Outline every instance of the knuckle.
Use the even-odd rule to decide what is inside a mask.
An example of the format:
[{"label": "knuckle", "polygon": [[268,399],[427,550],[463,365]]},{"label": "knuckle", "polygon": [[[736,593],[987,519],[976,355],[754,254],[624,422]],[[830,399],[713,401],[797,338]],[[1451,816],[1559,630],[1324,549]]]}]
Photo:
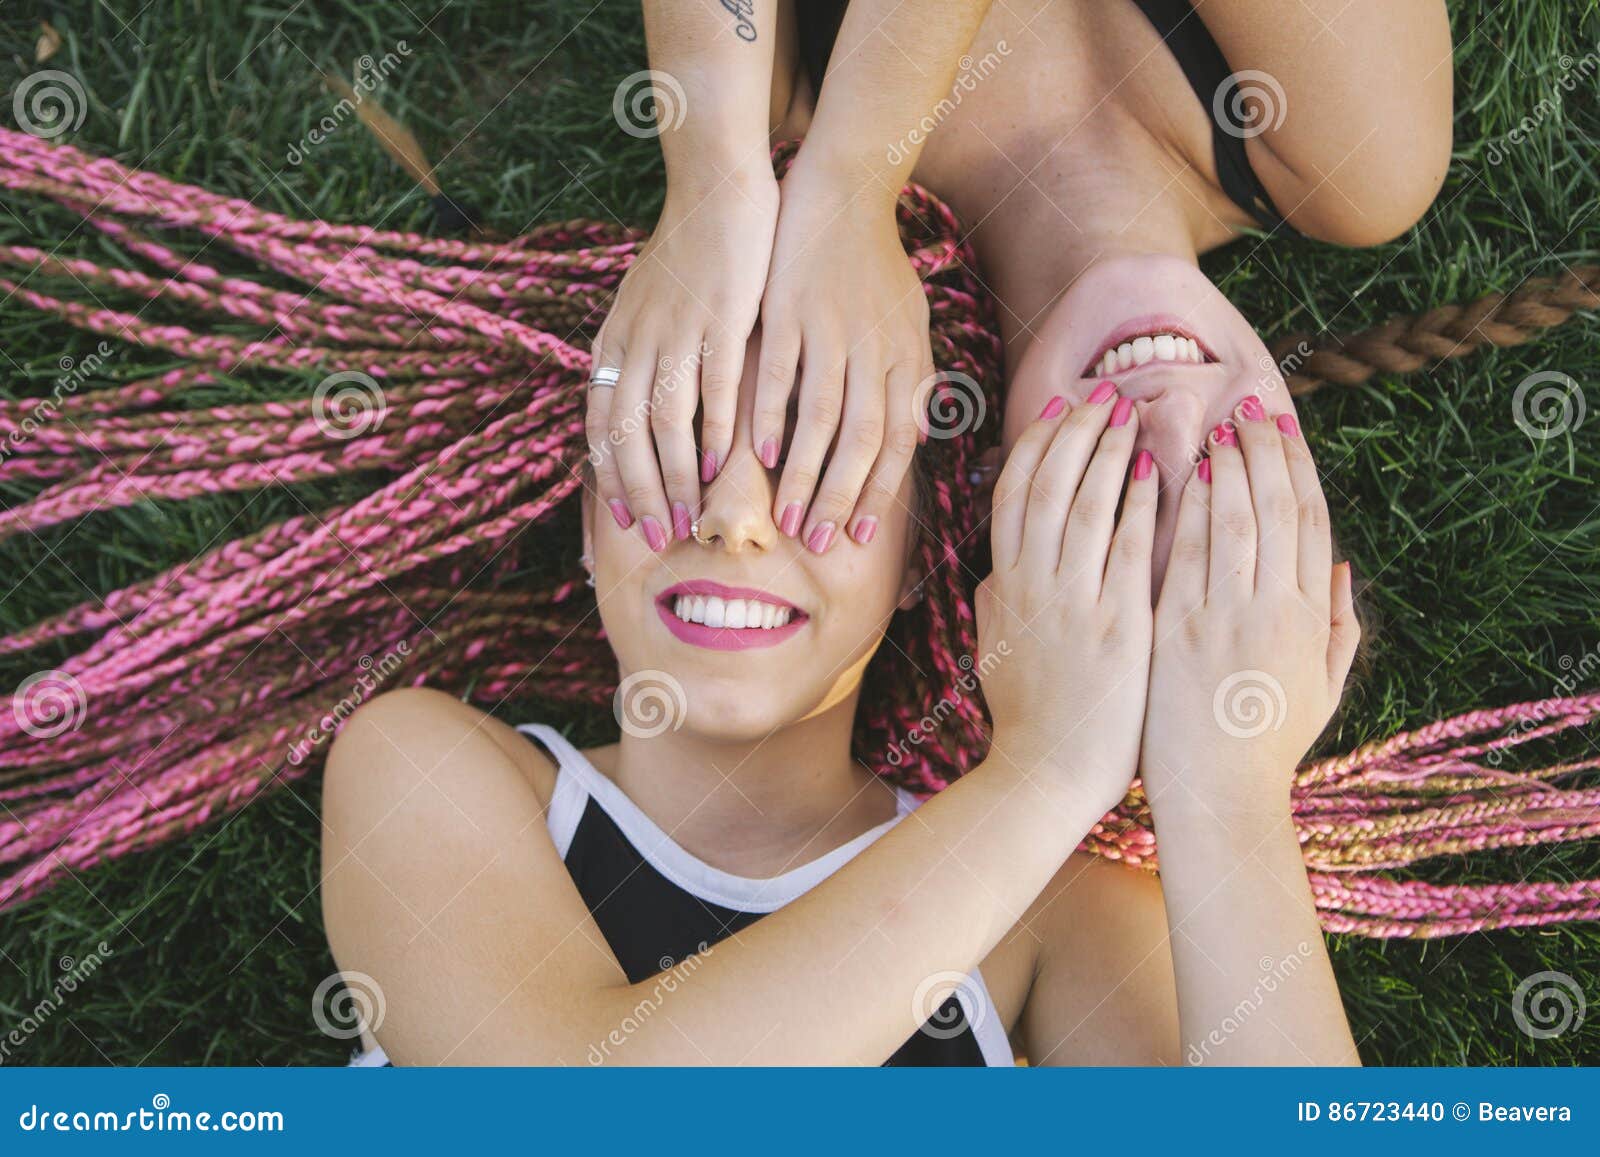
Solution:
[{"label": "knuckle", "polygon": [[1251,515],[1241,512],[1230,512],[1222,516],[1221,521],[1222,529],[1229,537],[1237,539],[1249,539],[1254,538],[1256,531],[1255,521]]},{"label": "knuckle", "polygon": [[818,475],[816,470],[808,465],[792,465],[787,473],[789,485],[795,490],[809,493],[814,489],[818,481]]},{"label": "knuckle", "polygon": [[1198,538],[1185,538],[1174,543],[1171,554],[1172,560],[1183,567],[1199,567],[1209,563],[1209,548],[1207,543]]},{"label": "knuckle", "polygon": [[624,480],[623,490],[630,507],[636,512],[649,510],[656,498],[656,491],[654,487],[636,480]]},{"label": "knuckle", "polygon": [[1291,494],[1280,494],[1270,500],[1268,509],[1270,520],[1280,524],[1286,524],[1298,521],[1299,509],[1299,504]]},{"label": "knuckle", "polygon": [[841,414],[842,400],[836,391],[829,390],[816,390],[803,404],[802,408],[806,420],[810,423],[831,428],[836,427]]},{"label": "knuckle", "polygon": [[885,440],[885,448],[899,457],[908,457],[914,453],[917,445],[918,431],[915,423],[908,421],[897,421],[892,424],[887,432]]},{"label": "knuckle", "polygon": [[1327,528],[1329,521],[1329,516],[1325,503],[1319,496],[1302,499],[1298,504],[1297,511],[1299,519],[1313,529],[1320,530]]}]

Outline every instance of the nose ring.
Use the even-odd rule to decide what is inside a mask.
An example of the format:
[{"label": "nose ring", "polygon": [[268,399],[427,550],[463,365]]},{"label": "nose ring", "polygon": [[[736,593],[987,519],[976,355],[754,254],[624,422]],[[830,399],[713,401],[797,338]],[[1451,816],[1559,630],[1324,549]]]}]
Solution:
[{"label": "nose ring", "polygon": [[700,522],[696,520],[691,523],[690,531],[692,539],[701,545],[710,546],[714,541],[717,536],[705,537],[701,537]]}]

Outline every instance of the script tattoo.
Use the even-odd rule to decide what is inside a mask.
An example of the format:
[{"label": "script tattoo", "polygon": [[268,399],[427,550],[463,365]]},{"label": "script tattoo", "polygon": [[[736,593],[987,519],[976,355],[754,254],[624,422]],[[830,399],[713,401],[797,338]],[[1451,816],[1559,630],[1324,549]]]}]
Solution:
[{"label": "script tattoo", "polygon": [[753,19],[754,7],[754,0],[720,0],[724,9],[734,17],[736,34],[745,42],[755,42],[757,38],[757,29]]}]

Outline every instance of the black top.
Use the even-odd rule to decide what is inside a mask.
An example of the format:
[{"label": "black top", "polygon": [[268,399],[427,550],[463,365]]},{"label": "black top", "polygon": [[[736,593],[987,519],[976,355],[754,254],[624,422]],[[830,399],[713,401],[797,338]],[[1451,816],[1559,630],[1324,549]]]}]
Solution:
[{"label": "black top", "polygon": [[[1212,122],[1214,161],[1220,185],[1228,197],[1266,229],[1295,235],[1296,231],[1282,217],[1252,167],[1245,148],[1246,125],[1232,96],[1239,84],[1229,81],[1235,75],[1208,29],[1187,0],[1134,0],[1173,54]],[[797,7],[799,52],[814,92],[820,92],[828,61],[848,0],[798,0]]]}]

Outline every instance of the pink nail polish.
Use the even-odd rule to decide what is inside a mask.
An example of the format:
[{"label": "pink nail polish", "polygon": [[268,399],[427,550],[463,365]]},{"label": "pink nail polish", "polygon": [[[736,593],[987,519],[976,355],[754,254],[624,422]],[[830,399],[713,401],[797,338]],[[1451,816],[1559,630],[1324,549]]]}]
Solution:
[{"label": "pink nail polish", "polygon": [[1234,446],[1238,444],[1235,429],[1225,422],[1216,426],[1211,433],[1211,439],[1217,446]]},{"label": "pink nail polish", "polygon": [[700,476],[702,483],[709,483],[715,478],[718,466],[716,455],[708,450],[701,455]]},{"label": "pink nail polish", "polygon": [[1238,411],[1246,420],[1255,421],[1264,420],[1265,412],[1259,397],[1250,394],[1238,404]]},{"label": "pink nail polish", "polygon": [[1121,397],[1117,402],[1113,409],[1109,424],[1113,427],[1120,427],[1126,424],[1129,420],[1133,411],[1134,405],[1133,398]]},{"label": "pink nail polish", "polygon": [[1116,391],[1116,384],[1108,380],[1102,380],[1089,395],[1087,400],[1089,404],[1099,404],[1108,400]]},{"label": "pink nail polish", "polygon": [[1197,468],[1197,472],[1202,482],[1210,484],[1212,477],[1211,463],[1209,458],[1202,459]]},{"label": "pink nail polish", "polygon": [[1057,417],[1065,408],[1066,403],[1064,397],[1058,395],[1050,398],[1039,414],[1039,420],[1047,420]]},{"label": "pink nail polish", "polygon": [[791,502],[784,510],[781,517],[779,527],[782,533],[790,537],[796,536],[799,530],[803,512],[802,504],[798,502]]},{"label": "pink nail polish", "polygon": [[1147,450],[1141,450],[1135,460],[1133,474],[1134,480],[1145,480],[1150,476],[1153,466],[1153,455]]},{"label": "pink nail polish", "polygon": [[1285,435],[1293,437],[1299,436],[1299,426],[1293,415],[1287,414],[1280,414],[1276,420],[1277,428]]},{"label": "pink nail polish", "polygon": [[814,528],[807,542],[808,549],[819,554],[825,552],[832,541],[835,531],[835,524],[825,520]]},{"label": "pink nail polish", "polygon": [[667,538],[659,523],[651,516],[646,515],[641,520],[641,526],[648,544],[653,551],[659,552],[665,549],[667,542]]},{"label": "pink nail polish", "polygon": [[864,546],[870,543],[875,536],[878,526],[878,521],[876,517],[868,516],[858,520],[854,528],[853,537],[857,543]]},{"label": "pink nail polish", "polygon": [[625,503],[619,499],[613,499],[608,502],[608,507],[619,527],[624,530],[629,529],[633,523],[632,515]]},{"label": "pink nail polish", "polygon": [[691,520],[685,503],[675,501],[672,505],[672,517],[674,537],[680,541],[687,539],[691,532]]},{"label": "pink nail polish", "polygon": [[777,439],[769,436],[762,444],[760,452],[760,458],[765,468],[774,470],[777,466],[779,450]]}]

